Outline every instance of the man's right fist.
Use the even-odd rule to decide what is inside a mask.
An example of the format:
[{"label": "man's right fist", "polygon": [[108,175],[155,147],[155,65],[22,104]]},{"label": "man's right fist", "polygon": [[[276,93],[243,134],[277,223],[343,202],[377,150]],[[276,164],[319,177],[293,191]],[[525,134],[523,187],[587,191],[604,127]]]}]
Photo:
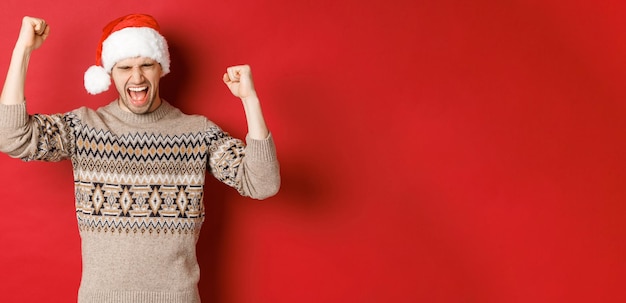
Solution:
[{"label": "man's right fist", "polygon": [[28,51],[32,51],[38,49],[46,39],[50,32],[50,28],[47,24],[44,19],[25,16],[22,21],[22,25],[16,46],[22,47]]}]

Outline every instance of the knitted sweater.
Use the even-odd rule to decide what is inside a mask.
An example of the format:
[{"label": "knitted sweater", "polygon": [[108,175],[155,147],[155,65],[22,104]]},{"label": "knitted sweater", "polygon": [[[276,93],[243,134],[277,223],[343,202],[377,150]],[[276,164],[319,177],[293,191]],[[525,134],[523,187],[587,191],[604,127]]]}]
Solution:
[{"label": "knitted sweater", "polygon": [[234,188],[242,195],[260,199],[276,194],[280,181],[278,164],[271,135],[265,140],[246,139],[246,144],[230,136],[213,123],[202,116],[187,115],[165,102],[154,112],[141,116],[124,111],[114,102],[95,111],[84,107],[64,114],[48,115],[27,115],[25,104],[13,105],[0,105],[0,151],[24,160],[58,161],[68,159],[72,160],[75,188],[75,206],[82,247],[83,272],[78,297],[79,303],[94,302],[200,302],[197,286],[199,279],[199,268],[196,257],[196,245],[204,216],[203,199],[205,171],[209,170],[217,179]]}]

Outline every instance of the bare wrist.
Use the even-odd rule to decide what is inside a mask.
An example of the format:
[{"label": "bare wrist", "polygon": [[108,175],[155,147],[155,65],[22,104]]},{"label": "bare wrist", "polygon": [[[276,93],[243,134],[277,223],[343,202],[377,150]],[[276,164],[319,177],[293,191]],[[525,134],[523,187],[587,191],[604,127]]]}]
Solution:
[{"label": "bare wrist", "polygon": [[258,97],[255,93],[248,96],[241,98],[242,102],[246,104],[255,103],[259,103],[259,101]]},{"label": "bare wrist", "polygon": [[32,50],[27,47],[22,45],[18,42],[15,46],[13,50],[13,56],[20,56],[25,58],[29,58],[31,53],[32,53]]}]

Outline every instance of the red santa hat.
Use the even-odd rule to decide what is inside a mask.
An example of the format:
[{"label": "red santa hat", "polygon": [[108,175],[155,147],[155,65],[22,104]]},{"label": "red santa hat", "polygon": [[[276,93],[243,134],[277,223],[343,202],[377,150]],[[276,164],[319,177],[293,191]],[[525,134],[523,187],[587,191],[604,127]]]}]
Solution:
[{"label": "red santa hat", "polygon": [[103,30],[103,34],[99,42],[96,57],[96,65],[89,67],[84,76],[84,86],[89,93],[94,95],[108,90],[111,83],[110,73],[113,67],[118,61],[129,58],[138,57],[145,57],[150,58],[160,63],[163,72],[163,76],[169,73],[170,69],[170,61],[168,48],[166,40],[160,33],[160,28],[157,22],[152,16],[141,14],[131,14],[114,20],[107,25]]}]

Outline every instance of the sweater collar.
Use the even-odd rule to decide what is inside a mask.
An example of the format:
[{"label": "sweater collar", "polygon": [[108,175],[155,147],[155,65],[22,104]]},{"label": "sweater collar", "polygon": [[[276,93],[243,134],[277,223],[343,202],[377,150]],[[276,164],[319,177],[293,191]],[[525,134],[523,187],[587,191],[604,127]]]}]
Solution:
[{"label": "sweater collar", "polygon": [[124,111],[119,105],[117,99],[106,106],[107,110],[117,117],[121,120],[126,122],[130,124],[147,124],[157,122],[164,117],[174,109],[169,103],[162,99],[161,98],[162,103],[157,109],[149,113],[143,114],[135,114],[131,112]]}]

